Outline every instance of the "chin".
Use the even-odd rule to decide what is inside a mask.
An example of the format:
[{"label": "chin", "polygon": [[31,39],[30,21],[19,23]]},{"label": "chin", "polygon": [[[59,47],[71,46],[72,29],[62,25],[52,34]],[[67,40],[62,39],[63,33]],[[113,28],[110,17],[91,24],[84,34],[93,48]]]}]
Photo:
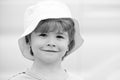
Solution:
[{"label": "chin", "polygon": [[42,58],[42,62],[43,62],[47,64],[52,64],[62,61],[59,59],[47,58],[43,59]]},{"label": "chin", "polygon": [[45,55],[46,56],[42,56],[38,57],[40,62],[46,63],[47,64],[51,64],[61,61],[61,58],[57,56],[53,55],[55,56],[51,56]]}]

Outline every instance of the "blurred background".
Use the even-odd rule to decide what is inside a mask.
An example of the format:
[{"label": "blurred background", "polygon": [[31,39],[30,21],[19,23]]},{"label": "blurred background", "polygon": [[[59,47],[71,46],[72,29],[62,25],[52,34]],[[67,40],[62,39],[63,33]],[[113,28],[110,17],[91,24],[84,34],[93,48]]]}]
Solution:
[{"label": "blurred background", "polygon": [[[73,72],[78,75],[79,75],[85,80],[120,80],[120,0],[61,0],[66,2],[70,8],[74,16],[79,19],[80,23],[81,34],[84,39],[84,44],[77,51],[66,58],[63,62],[63,66],[69,70],[69,71]],[[21,53],[18,46],[17,40],[19,37],[23,32],[23,18],[25,10],[27,7],[41,0],[0,0],[0,80],[6,80],[10,77],[20,72],[24,71],[31,66],[32,62],[24,58]]]}]

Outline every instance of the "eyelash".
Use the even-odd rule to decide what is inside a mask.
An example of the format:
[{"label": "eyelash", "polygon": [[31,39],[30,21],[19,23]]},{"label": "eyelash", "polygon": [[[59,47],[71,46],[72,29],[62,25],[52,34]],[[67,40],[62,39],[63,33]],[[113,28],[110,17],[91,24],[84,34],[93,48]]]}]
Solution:
[{"label": "eyelash", "polygon": [[49,36],[47,34],[43,33],[38,36],[40,36],[44,37]]},{"label": "eyelash", "polygon": [[64,37],[59,35],[55,37],[59,38],[64,39]]}]

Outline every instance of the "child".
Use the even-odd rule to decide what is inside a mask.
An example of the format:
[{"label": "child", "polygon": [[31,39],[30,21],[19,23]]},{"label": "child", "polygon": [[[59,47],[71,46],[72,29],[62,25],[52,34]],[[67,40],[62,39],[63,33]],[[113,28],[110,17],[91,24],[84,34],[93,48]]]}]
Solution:
[{"label": "child", "polygon": [[24,28],[25,26],[25,31],[18,41],[20,49],[24,57],[30,60],[34,61],[32,67],[28,70],[11,78],[10,80],[83,80],[74,76],[71,74],[66,70],[61,67],[61,63],[64,59],[67,56],[72,53],[82,45],[83,41],[82,37],[80,35],[79,31],[79,27],[78,23],[71,15],[69,8],[64,4],[60,2],[50,1],[43,1],[27,9],[25,15],[25,21]]}]

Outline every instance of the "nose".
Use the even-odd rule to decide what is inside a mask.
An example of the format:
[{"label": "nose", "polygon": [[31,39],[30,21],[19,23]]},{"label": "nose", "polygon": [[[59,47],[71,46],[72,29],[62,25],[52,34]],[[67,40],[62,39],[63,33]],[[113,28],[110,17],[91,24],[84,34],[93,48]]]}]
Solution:
[{"label": "nose", "polygon": [[52,47],[56,47],[55,40],[53,39],[49,39],[47,43],[47,46]]}]

